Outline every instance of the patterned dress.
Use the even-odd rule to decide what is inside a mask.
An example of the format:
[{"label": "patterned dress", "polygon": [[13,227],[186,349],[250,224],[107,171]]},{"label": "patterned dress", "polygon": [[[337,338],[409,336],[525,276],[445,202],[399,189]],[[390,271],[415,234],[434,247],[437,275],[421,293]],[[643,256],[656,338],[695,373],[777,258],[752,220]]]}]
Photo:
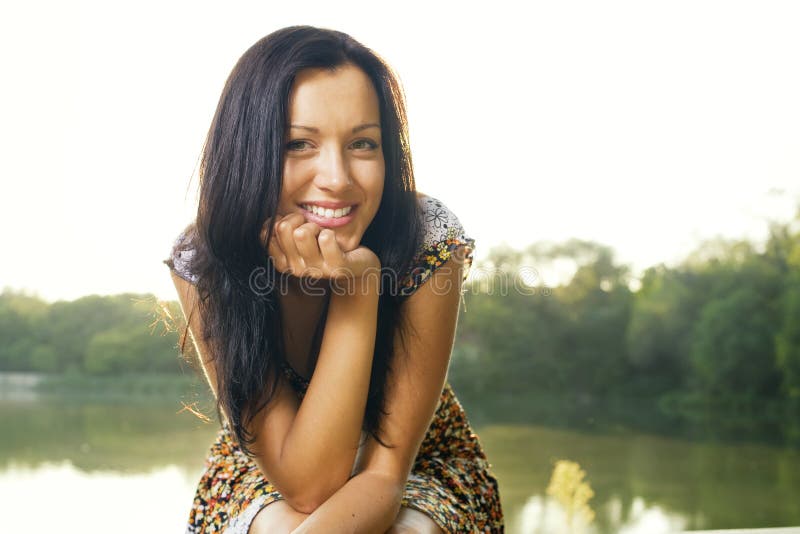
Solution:
[{"label": "patterned dress", "polygon": [[[433,519],[445,533],[504,533],[504,521],[497,482],[477,435],[473,432],[465,412],[449,382],[445,382],[433,419],[424,438],[404,490],[401,505],[423,512]],[[240,450],[227,423],[223,422],[205,462],[205,469],[198,484],[188,519],[187,533],[211,533],[246,534],[253,519],[262,508],[284,497],[261,473],[256,464]],[[424,219],[425,237],[403,291],[410,294],[427,280],[435,270],[446,262],[456,246],[467,245],[465,279],[471,266],[474,240],[466,235],[457,217],[440,200],[420,194],[419,199]],[[176,241],[170,257],[163,261],[181,277],[193,283],[197,281],[186,265],[194,251],[187,247],[183,232]],[[300,399],[305,395],[309,382],[286,363],[284,373]]]}]

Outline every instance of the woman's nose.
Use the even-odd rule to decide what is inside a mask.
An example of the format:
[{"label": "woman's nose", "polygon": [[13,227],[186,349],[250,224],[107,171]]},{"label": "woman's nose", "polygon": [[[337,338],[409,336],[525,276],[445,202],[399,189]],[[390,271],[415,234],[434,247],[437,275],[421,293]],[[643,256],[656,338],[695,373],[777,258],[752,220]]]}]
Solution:
[{"label": "woman's nose", "polygon": [[334,191],[340,191],[348,189],[352,186],[352,182],[348,163],[341,150],[334,148],[326,150],[320,160],[320,166],[316,175],[315,182],[318,187]]}]

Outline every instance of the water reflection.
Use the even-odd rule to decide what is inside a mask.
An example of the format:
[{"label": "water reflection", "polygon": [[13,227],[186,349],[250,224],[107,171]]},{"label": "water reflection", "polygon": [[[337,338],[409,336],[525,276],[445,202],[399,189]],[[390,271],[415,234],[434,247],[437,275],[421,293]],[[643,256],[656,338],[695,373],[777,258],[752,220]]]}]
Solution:
[{"label": "water reflection", "polygon": [[0,443],[0,499],[4,510],[14,510],[14,514],[4,514],[3,530],[9,532],[50,532],[54,527],[63,532],[99,533],[116,532],[182,532],[207,450],[216,430],[213,424],[206,424],[186,412],[178,413],[183,406],[180,401],[138,402],[133,403],[75,399],[31,398],[15,396],[13,401],[7,398],[0,402],[0,424],[4,430]]},{"label": "water reflection", "polygon": [[796,505],[800,497],[800,451],[767,445],[702,443],[625,431],[607,435],[590,434],[530,425],[490,425],[480,429],[479,433],[498,477],[509,533],[538,533],[543,521],[556,522],[558,518],[545,496],[553,465],[557,459],[568,459],[578,462],[587,473],[587,479],[596,495],[589,503],[596,513],[593,528],[586,531],[599,533],[636,532],[667,532],[676,529],[711,529],[800,525],[800,509]]},{"label": "water reflection", "polygon": [[[498,479],[509,534],[558,533],[564,512],[545,493],[555,460],[567,459],[580,463],[595,494],[590,503],[597,516],[585,533],[653,533],[695,529],[800,525],[800,451],[777,446],[735,443],[700,443],[621,430],[588,433],[531,424],[475,425]],[[143,403],[31,399],[25,402],[0,400],[0,497],[4,510],[15,510],[14,514],[4,514],[4,531],[51,531],[53,524],[64,526],[63,517],[80,518],[66,521],[65,532],[140,532],[152,523],[152,531],[182,531],[206,454],[216,432],[216,423],[206,424],[182,409],[181,400]],[[146,507],[148,525],[142,525],[142,507]],[[208,405],[199,406],[210,414]]]},{"label": "water reflection", "polygon": [[67,462],[55,463],[43,463],[34,468],[9,464],[0,474],[0,500],[3,504],[3,531],[8,532],[66,532],[99,533],[183,532],[198,473],[190,473],[176,466],[162,467],[139,473],[123,473],[115,471],[84,471]]},{"label": "water reflection", "polygon": [[[657,505],[647,505],[642,498],[634,498],[630,515],[626,521],[622,516],[623,502],[617,498],[613,498],[605,504],[603,512],[611,525],[615,525],[613,532],[620,534],[665,534],[683,531],[687,526],[687,520],[682,515],[665,510]],[[513,522],[517,525],[515,532],[530,534],[557,534],[562,532],[572,534],[599,534],[604,531],[597,525],[588,525],[574,524],[571,530],[566,527],[567,519],[565,511],[552,499],[536,495],[529,498]]]},{"label": "water reflection", "polygon": [[195,466],[198,453],[202,454],[214,431],[214,425],[203,423],[187,412],[177,413],[181,406],[180,402],[143,403],[118,403],[84,402],[73,399],[45,399],[35,402],[0,402],[0,423],[4,429],[9,429],[0,440],[0,461],[35,466],[40,463],[67,460],[84,471],[103,470],[119,470],[129,472],[148,471],[154,467],[175,464],[187,467]]}]

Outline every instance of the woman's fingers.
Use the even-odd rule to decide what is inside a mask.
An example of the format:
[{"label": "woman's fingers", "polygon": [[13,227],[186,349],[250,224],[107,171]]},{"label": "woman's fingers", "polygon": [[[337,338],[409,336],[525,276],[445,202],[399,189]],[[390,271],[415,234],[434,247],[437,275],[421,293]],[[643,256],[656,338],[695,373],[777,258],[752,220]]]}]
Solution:
[{"label": "woman's fingers", "polygon": [[275,237],[272,238],[268,245],[268,252],[269,256],[272,260],[275,269],[279,272],[286,272],[289,267],[287,259]]},{"label": "woman's fingers", "polygon": [[294,213],[276,220],[274,227],[273,237],[268,245],[270,255],[277,271],[300,277],[323,278],[338,278],[359,276],[369,267],[375,265],[379,267],[380,263],[375,254],[363,247],[345,254],[337,241],[335,231],[306,221],[302,214]]},{"label": "woman's fingers", "polygon": [[[274,219],[271,217],[266,219],[262,226],[261,231],[259,235],[261,244],[267,249],[267,255],[272,261],[273,267],[281,273],[288,268],[286,257],[279,244],[279,240],[275,229],[272,227]],[[272,236],[268,235],[272,229]]]},{"label": "woman's fingers", "polygon": [[305,222],[305,218],[300,213],[293,213],[281,219],[276,224],[276,233],[278,237],[279,244],[286,258],[290,271],[298,277],[305,268],[305,264],[297,248],[293,234],[294,230]]},{"label": "woman's fingers", "polygon": [[324,264],[318,241],[318,237],[322,228],[314,223],[308,222],[296,228],[293,233],[295,244],[299,254],[303,260],[305,267],[305,271],[301,274],[309,276],[314,278],[318,278],[324,275]]},{"label": "woman's fingers", "polygon": [[[263,224],[260,234],[260,241],[264,247],[268,245],[267,241],[269,229],[271,224],[272,224],[273,218],[269,217]],[[274,231],[273,234],[274,236]]]},{"label": "woman's fingers", "polygon": [[[322,229],[318,236],[318,241],[323,260],[329,271],[334,271],[342,269],[345,263],[345,255],[341,248],[336,240],[336,236],[334,231],[330,229]],[[342,273],[333,273],[337,275]]]}]

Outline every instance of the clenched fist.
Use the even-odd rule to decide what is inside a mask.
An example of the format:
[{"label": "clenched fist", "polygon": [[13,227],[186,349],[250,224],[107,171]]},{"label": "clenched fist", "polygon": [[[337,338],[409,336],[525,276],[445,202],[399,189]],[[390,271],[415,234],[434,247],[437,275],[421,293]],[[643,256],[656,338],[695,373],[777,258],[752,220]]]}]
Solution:
[{"label": "clenched fist", "polygon": [[266,243],[269,225],[273,223],[273,218],[267,219],[261,233],[261,242],[266,245],[270,257],[277,271],[299,277],[308,277],[316,279],[335,279],[358,278],[369,270],[375,269],[379,271],[381,266],[380,261],[376,254],[366,247],[360,246],[350,252],[344,252],[337,242],[334,230],[321,227],[313,222],[307,222],[301,213],[293,213],[274,218],[273,235],[269,243]]}]

